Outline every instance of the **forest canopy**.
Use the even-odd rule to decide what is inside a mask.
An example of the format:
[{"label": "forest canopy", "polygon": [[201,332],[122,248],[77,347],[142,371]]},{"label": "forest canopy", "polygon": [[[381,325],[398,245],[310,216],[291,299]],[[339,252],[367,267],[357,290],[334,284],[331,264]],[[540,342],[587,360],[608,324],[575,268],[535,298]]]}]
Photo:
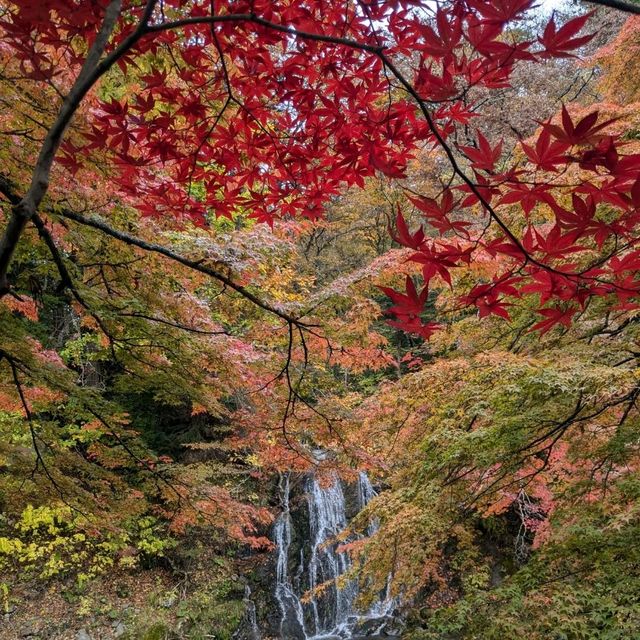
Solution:
[{"label": "forest canopy", "polygon": [[[339,537],[365,603],[388,591],[408,639],[629,639],[640,629],[639,324],[640,290],[640,4],[616,0],[539,6],[532,0],[0,0],[0,600],[7,637],[76,638],[77,627],[94,629],[95,637],[180,638],[229,637],[246,623],[250,589],[272,589],[254,577],[274,559],[273,523],[283,507],[283,477],[353,482],[365,472],[378,490]],[[258,598],[258,623],[270,638],[269,606]],[[46,616],[32,596],[45,593]]]}]

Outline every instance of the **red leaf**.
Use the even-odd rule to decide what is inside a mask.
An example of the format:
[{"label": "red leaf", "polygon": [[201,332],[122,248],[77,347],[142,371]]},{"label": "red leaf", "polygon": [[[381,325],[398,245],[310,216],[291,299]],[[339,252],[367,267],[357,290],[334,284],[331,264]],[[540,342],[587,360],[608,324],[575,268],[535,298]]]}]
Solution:
[{"label": "red leaf", "polygon": [[542,334],[546,333],[556,325],[560,324],[566,327],[570,327],[571,325],[573,316],[577,313],[578,309],[573,307],[569,307],[565,309],[558,307],[539,309],[538,313],[546,318],[545,319],[533,325],[529,331],[531,332],[538,331]]},{"label": "red leaf", "polygon": [[418,318],[403,319],[386,321],[388,324],[403,331],[421,336],[423,339],[428,340],[441,326],[440,324],[431,322],[424,323]]},{"label": "red leaf", "polygon": [[533,6],[535,0],[491,0],[487,2],[475,0],[468,3],[475,9],[483,16],[485,22],[502,24],[506,23]]},{"label": "red leaf", "polygon": [[477,134],[478,138],[478,147],[464,146],[458,147],[472,162],[476,168],[492,171],[502,152],[502,140],[493,149],[490,145],[488,141],[482,133],[478,130]]},{"label": "red leaf", "polygon": [[582,29],[589,18],[593,15],[594,10],[584,15],[570,20],[557,31],[554,14],[544,30],[543,36],[537,39],[544,46],[544,50],[540,55],[543,57],[575,57],[569,52],[589,42],[595,35],[596,33],[579,37],[573,37]]},{"label": "red leaf", "polygon": [[544,125],[537,139],[535,149],[525,143],[521,143],[523,149],[530,161],[543,170],[551,171],[555,171],[557,166],[567,163],[566,152],[570,146],[564,142],[551,142],[551,132]]},{"label": "red leaf", "polygon": [[482,318],[492,314],[497,315],[509,321],[512,320],[511,319],[506,307],[511,305],[493,296],[484,298],[479,298],[476,303],[479,311],[479,317]]},{"label": "red leaf", "polygon": [[411,277],[407,275],[405,283],[406,294],[402,294],[389,287],[378,287],[391,299],[394,304],[388,311],[390,313],[400,317],[406,316],[407,318],[418,317],[422,311],[426,302],[428,295],[428,286],[425,285],[419,295]]},{"label": "red leaf", "polygon": [[397,236],[394,235],[392,229],[389,227],[389,232],[393,239],[399,244],[416,250],[421,246],[424,241],[425,237],[422,227],[421,227],[413,234],[410,233],[405,220],[398,205],[396,220],[396,228],[398,232]]}]

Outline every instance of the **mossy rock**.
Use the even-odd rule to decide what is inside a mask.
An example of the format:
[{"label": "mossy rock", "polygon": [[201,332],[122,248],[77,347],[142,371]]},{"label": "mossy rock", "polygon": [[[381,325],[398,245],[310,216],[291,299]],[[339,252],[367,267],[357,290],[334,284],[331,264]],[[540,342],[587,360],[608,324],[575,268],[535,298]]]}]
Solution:
[{"label": "mossy rock", "polygon": [[230,601],[214,607],[211,613],[211,617],[214,622],[214,629],[217,636],[223,640],[230,639],[240,624],[246,607],[242,601]]},{"label": "mossy rock", "polygon": [[173,637],[171,629],[163,623],[156,623],[145,630],[138,636],[139,640],[168,640]]}]

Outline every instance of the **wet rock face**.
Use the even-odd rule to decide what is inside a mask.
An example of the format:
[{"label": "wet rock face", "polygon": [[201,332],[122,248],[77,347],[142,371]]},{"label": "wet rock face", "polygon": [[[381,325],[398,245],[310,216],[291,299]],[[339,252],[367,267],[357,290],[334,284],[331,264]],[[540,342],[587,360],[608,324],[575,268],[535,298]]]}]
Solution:
[{"label": "wet rock face", "polygon": [[311,541],[309,535],[310,526],[309,517],[309,507],[304,475],[291,479],[290,492],[290,499],[291,539],[287,561],[288,570],[292,580],[294,591],[301,594],[304,589],[304,565],[311,552]]},{"label": "wet rock face", "polygon": [[353,628],[353,634],[349,640],[356,640],[359,638],[366,638],[370,640],[374,638],[400,638],[402,631],[402,627],[399,622],[395,620],[392,616],[388,615],[375,618],[371,618],[359,621]]},{"label": "wet rock face", "polygon": [[356,516],[366,503],[368,501],[363,501],[360,488],[360,483],[356,482],[351,483],[342,483],[342,489],[344,497],[345,509],[345,515],[348,522]]}]

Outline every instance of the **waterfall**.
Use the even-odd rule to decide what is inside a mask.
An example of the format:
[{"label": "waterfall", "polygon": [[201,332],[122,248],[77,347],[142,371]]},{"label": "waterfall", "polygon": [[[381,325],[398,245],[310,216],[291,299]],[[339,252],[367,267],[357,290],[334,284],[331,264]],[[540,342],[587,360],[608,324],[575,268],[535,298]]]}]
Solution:
[{"label": "waterfall", "polygon": [[247,583],[245,586],[245,592],[243,600],[245,607],[245,613],[247,625],[247,633],[250,640],[261,640],[261,636],[258,625],[257,620],[256,606],[252,599],[251,589]]},{"label": "waterfall", "polygon": [[[299,557],[292,579],[289,568],[293,561],[290,555],[292,540],[292,523],[290,509],[290,477],[286,475],[281,485],[283,510],[274,526],[273,535],[277,550],[275,596],[281,612],[280,631],[282,640],[318,640],[322,638],[352,638],[357,627],[364,621],[372,621],[377,632],[384,627],[388,614],[395,605],[386,592],[367,612],[359,612],[354,608],[359,589],[357,580],[343,577],[351,567],[349,554],[338,552],[335,537],[348,526],[346,503],[342,484],[336,474],[329,484],[321,484],[313,474],[305,478],[303,484],[308,512],[308,530],[303,532],[308,550],[305,557],[304,546],[300,547]],[[377,495],[365,473],[360,473],[355,487],[357,508],[361,509]],[[378,530],[378,523],[372,522],[366,531],[370,536]],[[303,603],[300,598],[307,590],[312,592],[311,598]]]},{"label": "waterfall", "polygon": [[294,591],[288,572],[288,555],[291,542],[291,520],[289,508],[290,480],[286,473],[283,491],[283,510],[274,526],[274,540],[278,551],[276,569],[276,596],[281,612],[280,632],[283,638],[289,637],[296,638],[307,638],[304,627],[302,606],[299,598]]},{"label": "waterfall", "polygon": [[363,508],[375,497],[378,495],[371,483],[366,473],[361,471],[358,477],[358,492],[359,506]]},{"label": "waterfall", "polygon": [[312,590],[321,585],[327,584],[321,595],[322,607],[319,607],[317,596],[311,599],[315,636],[330,632],[346,621],[353,612],[353,602],[357,593],[357,586],[352,580],[338,589],[335,581],[350,568],[349,554],[336,552],[337,543],[328,543],[347,526],[345,501],[340,482],[335,478],[330,486],[323,488],[313,475],[307,480],[306,489],[309,505],[309,530],[312,543],[311,557],[308,565],[309,587]]},{"label": "waterfall", "polygon": [[[357,486],[358,492],[358,504],[360,509],[363,509],[373,498],[377,496],[377,493],[374,489],[366,473],[361,471],[359,474]],[[370,536],[374,534],[379,528],[379,523],[377,520],[373,520],[367,527],[367,535]]]}]

